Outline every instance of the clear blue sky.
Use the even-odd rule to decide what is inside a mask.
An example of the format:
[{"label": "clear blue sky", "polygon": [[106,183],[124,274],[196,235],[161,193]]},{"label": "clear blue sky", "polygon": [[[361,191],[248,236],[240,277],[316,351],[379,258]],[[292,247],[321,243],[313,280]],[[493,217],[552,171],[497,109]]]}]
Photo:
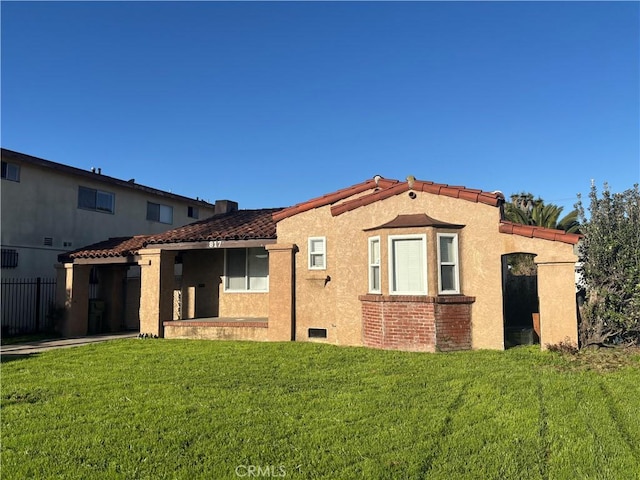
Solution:
[{"label": "clear blue sky", "polygon": [[2,39],[2,147],[83,168],[100,167],[105,174],[193,197],[237,200],[242,208],[287,206],[357,183],[376,175],[403,180],[409,173],[420,179],[510,193],[529,191],[570,210],[578,192],[588,193],[591,178],[599,188],[607,180],[615,192],[625,190],[640,180],[640,3],[636,2],[352,2],[246,2],[41,2],[1,2]]}]

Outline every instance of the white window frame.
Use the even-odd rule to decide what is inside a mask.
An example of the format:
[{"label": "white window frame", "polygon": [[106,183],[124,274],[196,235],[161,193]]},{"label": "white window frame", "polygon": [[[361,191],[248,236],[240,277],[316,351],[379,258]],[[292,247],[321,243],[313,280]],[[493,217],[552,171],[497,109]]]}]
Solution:
[{"label": "white window frame", "polygon": [[[439,294],[460,294],[459,263],[458,234],[452,233],[437,233],[437,248],[438,270],[438,290]],[[443,262],[441,258],[441,238],[453,238],[453,248],[455,257],[454,261],[447,262]],[[454,280],[455,288],[452,290],[443,290],[442,285],[442,266],[454,266]]]},{"label": "white window frame", "polygon": [[[327,269],[327,246],[326,237],[314,236],[316,237],[308,237],[308,270],[317,270],[321,271]],[[322,244],[322,252],[312,252],[312,243],[319,240]],[[314,266],[312,260],[313,256],[321,256],[323,259],[323,266]]]},{"label": "white window frame", "polygon": [[228,287],[228,252],[230,249],[224,249],[224,270],[223,285],[225,293],[269,293],[268,253],[265,248],[265,253],[267,256],[267,264],[266,287],[265,289],[250,289],[250,278],[251,278],[249,270],[249,251],[251,247],[242,249],[245,251],[245,266],[244,283],[245,287],[242,289]]},{"label": "white window frame", "polygon": [[[381,293],[381,243],[380,236],[376,236],[368,238],[368,257],[369,293]],[[378,255],[377,264],[373,260],[373,246],[376,242],[378,245]],[[374,272],[376,268],[378,272],[377,278],[378,278],[379,285],[375,289],[374,280]]]},{"label": "white window frame", "polygon": [[[406,235],[388,235],[388,266],[389,270],[388,274],[389,286],[389,295],[427,295],[428,289],[428,280],[427,241],[426,234],[408,234]],[[398,240],[418,240],[418,239],[422,241],[422,254],[423,260],[422,277],[423,289],[419,291],[410,291],[394,290],[395,283],[394,280],[395,268],[394,243]]]}]

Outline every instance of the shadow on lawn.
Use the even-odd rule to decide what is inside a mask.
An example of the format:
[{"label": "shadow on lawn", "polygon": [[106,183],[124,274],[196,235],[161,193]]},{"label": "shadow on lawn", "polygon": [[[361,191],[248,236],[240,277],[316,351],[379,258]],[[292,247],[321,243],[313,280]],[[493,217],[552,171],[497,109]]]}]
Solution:
[{"label": "shadow on lawn", "polygon": [[38,353],[24,354],[17,354],[3,353],[0,357],[0,364],[2,364],[18,360],[22,360],[30,357],[34,357],[38,355]]}]

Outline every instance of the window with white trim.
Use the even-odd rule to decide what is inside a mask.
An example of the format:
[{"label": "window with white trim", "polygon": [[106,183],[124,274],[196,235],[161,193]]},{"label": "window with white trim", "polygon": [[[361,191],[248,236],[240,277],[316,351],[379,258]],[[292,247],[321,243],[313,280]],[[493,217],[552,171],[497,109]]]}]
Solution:
[{"label": "window with white trim", "polygon": [[426,235],[403,235],[389,236],[389,289],[391,294],[402,295],[427,295],[427,289],[426,240]]},{"label": "window with white trim", "polygon": [[369,238],[368,252],[369,262],[369,293],[381,293],[380,274],[380,237],[377,236]]},{"label": "window with white trim", "polygon": [[311,270],[326,270],[326,237],[309,237],[308,242],[308,268]]},{"label": "window with white trim", "polygon": [[78,208],[112,214],[115,212],[115,194],[86,187],[79,186],[78,195]]},{"label": "window with white trim", "polygon": [[460,294],[459,281],[458,242],[458,234],[437,233],[438,245],[438,267],[439,271],[438,282],[438,290],[440,294]]},{"label": "window with white trim", "polygon": [[173,207],[168,205],[158,204],[151,202],[147,202],[147,220],[149,220],[167,224],[173,224]]},{"label": "window with white trim", "polygon": [[251,248],[247,248],[225,249],[225,291],[238,292],[264,292],[268,291],[269,266],[268,257],[268,253],[264,247],[255,247]]},{"label": "window with white trim", "polygon": [[4,179],[16,182],[20,182],[20,165],[10,163],[3,161],[1,163],[1,178]]}]

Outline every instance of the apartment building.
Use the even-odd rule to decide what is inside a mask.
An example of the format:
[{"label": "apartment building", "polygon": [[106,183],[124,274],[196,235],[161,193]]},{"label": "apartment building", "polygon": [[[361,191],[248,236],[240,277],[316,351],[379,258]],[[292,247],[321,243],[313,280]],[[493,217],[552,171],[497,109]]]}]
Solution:
[{"label": "apartment building", "polygon": [[1,201],[1,261],[3,278],[17,278],[54,277],[58,254],[111,237],[158,233],[214,215],[214,205],[203,200],[190,198],[138,184],[134,179],[124,180],[105,175],[99,167],[85,170],[2,148],[1,152],[2,164]]}]

